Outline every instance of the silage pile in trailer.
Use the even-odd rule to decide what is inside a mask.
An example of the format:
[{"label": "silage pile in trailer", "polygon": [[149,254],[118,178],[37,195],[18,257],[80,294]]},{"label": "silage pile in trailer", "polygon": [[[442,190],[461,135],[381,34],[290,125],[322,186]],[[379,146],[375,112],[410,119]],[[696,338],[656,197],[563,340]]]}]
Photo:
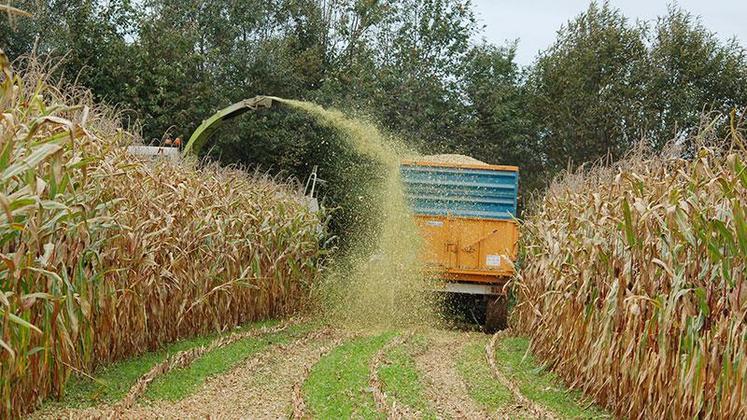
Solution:
[{"label": "silage pile in trailer", "polygon": [[295,188],[237,170],[165,161],[153,164],[130,156],[122,146],[132,142],[132,136],[122,130],[108,112],[74,90],[53,88],[31,64],[24,77],[13,73],[4,60],[1,79],[0,170],[0,318],[0,418],[13,417],[33,409],[45,396],[62,394],[68,376],[73,370],[90,371],[98,364],[136,354],[179,338],[231,327],[249,320],[290,313],[301,306],[319,272],[319,217],[309,211]]},{"label": "silage pile in trailer", "polygon": [[519,304],[512,320],[515,327],[533,338],[533,350],[568,382],[582,389],[620,416],[630,418],[740,418],[747,412],[747,325],[744,320],[747,307],[747,156],[742,138],[734,132],[734,150],[701,147],[690,160],[664,155],[650,158],[641,152],[610,168],[569,175],[552,186],[527,219],[523,229],[524,265],[516,288]]},{"label": "silage pile in trailer", "polygon": [[438,154],[436,155],[431,155],[418,157],[418,160],[427,162],[449,164],[462,164],[485,165],[486,163],[477,159],[473,158],[469,156],[456,154]]}]

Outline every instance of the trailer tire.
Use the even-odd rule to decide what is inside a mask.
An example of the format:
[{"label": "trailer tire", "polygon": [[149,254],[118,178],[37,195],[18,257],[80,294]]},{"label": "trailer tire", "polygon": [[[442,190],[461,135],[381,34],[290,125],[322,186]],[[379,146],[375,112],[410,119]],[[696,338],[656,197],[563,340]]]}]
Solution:
[{"label": "trailer tire", "polygon": [[486,309],[485,328],[486,332],[492,333],[507,328],[508,306],[506,296],[489,296],[488,299]]}]

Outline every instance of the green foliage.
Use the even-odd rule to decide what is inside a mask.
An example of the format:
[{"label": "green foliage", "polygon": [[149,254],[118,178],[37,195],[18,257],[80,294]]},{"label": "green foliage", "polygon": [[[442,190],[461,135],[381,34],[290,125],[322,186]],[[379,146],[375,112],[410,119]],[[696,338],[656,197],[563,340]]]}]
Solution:
[{"label": "green foliage", "polygon": [[52,1],[21,0],[13,1],[13,5],[31,13],[34,18],[16,18],[10,21],[7,16],[0,17],[0,45],[12,59],[34,51],[38,54],[51,54],[54,61],[58,61],[56,69],[58,73],[91,89],[98,98],[114,103],[122,103],[132,107],[131,99],[137,92],[135,88],[140,81],[142,67],[138,66],[142,52],[134,44],[128,43],[127,39],[134,37],[142,14],[137,5],[129,0],[114,0],[105,2],[90,0]]},{"label": "green foliage", "polygon": [[641,109],[639,102],[644,93],[646,54],[642,28],[630,25],[622,13],[605,2],[601,6],[592,2],[588,10],[561,28],[554,44],[541,54],[531,72],[528,83],[531,105],[530,111],[542,127],[538,132],[547,163],[553,171],[565,168],[570,161],[575,165],[602,158],[610,154],[614,158],[620,158],[642,134],[640,125]]},{"label": "green foliage", "polygon": [[735,108],[741,110],[747,103],[747,56],[743,47],[734,39],[723,43],[694,16],[682,9],[671,7],[667,15],[659,18],[648,40],[651,44],[648,60],[647,101],[648,130],[646,134],[658,149],[670,138],[686,138],[699,126],[703,111],[714,111],[725,115]]},{"label": "green foliage", "polygon": [[653,28],[643,23],[632,24],[606,1],[600,4],[593,1],[586,11],[562,27],[554,44],[540,55],[530,72],[527,82],[529,109],[537,126],[534,131],[551,174],[566,168],[569,164],[573,167],[607,157],[617,160],[627,153],[635,143],[645,140],[658,150],[673,139],[686,140],[689,134],[698,130],[703,112],[741,110],[747,103],[747,56],[743,47],[734,40],[722,43],[692,15],[676,7],[671,7],[667,15],[659,18]]},{"label": "green foliage", "polygon": [[467,103],[459,109],[462,120],[460,126],[454,133],[458,138],[457,145],[447,146],[443,149],[472,156],[484,161],[521,166],[522,192],[531,191],[542,185],[545,172],[544,164],[541,158],[542,150],[535,133],[538,127],[528,110],[530,96],[523,84],[523,73],[514,60],[516,46],[498,47],[483,43],[472,48],[462,66],[462,87]]},{"label": "green foliage", "polygon": [[[747,55],[736,41],[721,42],[695,17],[675,6],[652,24],[631,21],[607,2],[592,2],[586,10],[561,28],[554,43],[530,67],[522,68],[514,61],[515,42],[500,46],[470,41],[481,35],[470,0],[395,0],[322,2],[315,0],[232,1],[120,0],[77,0],[70,2],[20,0],[14,4],[33,13],[34,18],[0,16],[0,45],[12,58],[36,50],[62,58],[57,71],[91,88],[96,98],[121,105],[130,121],[141,120],[144,138],[157,143],[165,137],[188,137],[203,118],[232,103],[261,93],[306,100],[368,116],[424,153],[464,153],[489,162],[521,166],[523,196],[543,187],[559,170],[608,157],[616,159],[627,153],[642,138],[658,149],[674,138],[684,139],[700,125],[702,112],[741,110],[747,103]],[[247,116],[217,134],[211,157],[304,178],[323,157],[344,153],[324,139],[336,135],[313,125],[308,118],[281,112],[250,120]],[[350,209],[353,171],[319,165],[328,182],[327,205],[344,209],[333,218],[334,231],[346,240],[361,213]],[[344,164],[356,165],[361,159],[350,156]]]}]

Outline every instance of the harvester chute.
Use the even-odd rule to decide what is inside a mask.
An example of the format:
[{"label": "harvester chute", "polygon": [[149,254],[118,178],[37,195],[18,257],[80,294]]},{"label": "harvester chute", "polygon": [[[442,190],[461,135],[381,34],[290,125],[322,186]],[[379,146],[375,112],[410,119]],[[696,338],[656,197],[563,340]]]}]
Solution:
[{"label": "harvester chute", "polygon": [[183,155],[193,154],[197,155],[202,147],[223,121],[232,119],[248,111],[253,111],[262,108],[271,108],[273,101],[272,97],[262,96],[257,96],[250,99],[246,99],[231,105],[217,112],[203,122],[194,132],[187,143],[183,151]]}]

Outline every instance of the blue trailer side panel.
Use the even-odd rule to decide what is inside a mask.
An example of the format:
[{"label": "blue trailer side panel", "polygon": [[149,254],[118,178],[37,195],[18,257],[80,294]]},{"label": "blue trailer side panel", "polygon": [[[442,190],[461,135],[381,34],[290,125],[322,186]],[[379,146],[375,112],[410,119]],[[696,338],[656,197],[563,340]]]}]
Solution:
[{"label": "blue trailer side panel", "polygon": [[518,186],[518,171],[481,169],[403,164],[400,168],[401,177],[410,206],[416,214],[439,216],[448,216],[508,220],[515,218],[516,213]]}]

